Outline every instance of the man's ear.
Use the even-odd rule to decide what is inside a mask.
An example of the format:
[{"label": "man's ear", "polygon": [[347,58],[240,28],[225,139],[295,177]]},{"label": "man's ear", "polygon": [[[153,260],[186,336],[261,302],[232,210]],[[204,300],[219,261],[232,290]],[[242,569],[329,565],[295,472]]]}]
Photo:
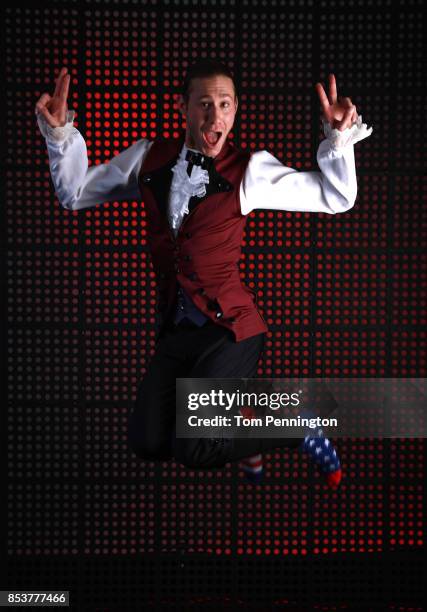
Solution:
[{"label": "man's ear", "polygon": [[187,106],[184,100],[184,98],[182,94],[180,94],[178,100],[178,108],[183,117],[185,118],[187,110]]}]

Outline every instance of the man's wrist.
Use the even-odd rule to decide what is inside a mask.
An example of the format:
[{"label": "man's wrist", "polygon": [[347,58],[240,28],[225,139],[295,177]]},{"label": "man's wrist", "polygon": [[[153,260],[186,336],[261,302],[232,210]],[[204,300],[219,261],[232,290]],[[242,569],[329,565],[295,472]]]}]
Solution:
[{"label": "man's wrist", "polygon": [[74,110],[69,110],[67,113],[66,122],[63,126],[53,127],[49,125],[44,117],[41,113],[37,113],[37,120],[40,131],[45,138],[50,142],[57,144],[64,142],[75,129],[73,123],[75,112]]}]

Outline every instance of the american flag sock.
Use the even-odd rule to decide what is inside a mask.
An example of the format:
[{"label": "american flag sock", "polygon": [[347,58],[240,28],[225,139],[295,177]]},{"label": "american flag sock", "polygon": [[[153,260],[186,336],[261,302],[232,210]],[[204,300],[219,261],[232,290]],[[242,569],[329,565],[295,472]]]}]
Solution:
[{"label": "american flag sock", "polygon": [[342,477],[342,473],[340,461],[337,453],[332,443],[328,438],[324,437],[320,427],[316,432],[316,436],[311,436],[307,435],[304,439],[300,447],[303,452],[307,453],[310,459],[314,461],[322,473],[326,476],[326,480],[329,487],[333,489],[337,489]]},{"label": "american flag sock", "polygon": [[[332,489],[337,489],[342,478],[342,473],[340,461],[337,452],[332,443],[329,439],[325,437],[320,425],[313,430],[309,429],[300,447],[301,451],[307,454],[311,460],[315,463],[320,471],[326,478],[327,485]],[[310,418],[314,417],[313,412],[309,409],[304,409],[303,413],[299,416]]]},{"label": "american flag sock", "polygon": [[241,460],[240,463],[246,477],[252,484],[258,484],[262,482],[264,476],[263,461],[262,454],[258,454]]}]

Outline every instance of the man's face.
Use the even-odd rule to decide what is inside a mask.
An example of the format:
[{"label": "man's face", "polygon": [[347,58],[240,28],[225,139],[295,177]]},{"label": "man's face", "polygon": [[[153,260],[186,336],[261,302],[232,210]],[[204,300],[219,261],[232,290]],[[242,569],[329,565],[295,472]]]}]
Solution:
[{"label": "man's face", "polygon": [[192,79],[190,94],[187,106],[182,96],[180,97],[179,108],[187,122],[185,144],[190,148],[195,149],[208,156],[215,157],[219,154],[229,133],[232,128],[238,105],[238,101],[234,92],[233,81],[224,75]]}]

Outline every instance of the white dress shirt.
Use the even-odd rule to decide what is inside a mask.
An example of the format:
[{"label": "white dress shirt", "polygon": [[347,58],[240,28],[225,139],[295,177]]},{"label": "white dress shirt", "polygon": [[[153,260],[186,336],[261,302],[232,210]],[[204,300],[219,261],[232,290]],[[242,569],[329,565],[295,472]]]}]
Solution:
[{"label": "white dress shirt", "polygon": [[[265,149],[252,154],[240,185],[240,201],[242,214],[247,214],[256,209],[315,212],[334,214],[344,212],[353,207],[357,194],[357,181],[354,154],[354,144],[372,133],[373,127],[368,129],[359,115],[357,123],[341,132],[332,128],[323,120],[323,125],[326,138],[320,142],[317,152],[317,162],[321,171],[302,171],[286,166]],[[138,177],[142,163],[153,142],[143,137],[104,164],[88,166],[87,148],[83,136],[73,124],[74,114],[72,110],[68,112],[66,126],[55,128],[50,127],[41,114],[37,114],[38,126],[46,141],[51,175],[57,197],[63,207],[70,210],[79,210],[107,202],[141,200]],[[188,147],[184,144],[175,166],[169,197],[169,220],[175,234],[188,208],[188,201],[192,194],[203,194],[204,184],[209,181],[206,171],[194,165],[190,176],[184,181],[184,171],[188,163],[184,159]]]}]

